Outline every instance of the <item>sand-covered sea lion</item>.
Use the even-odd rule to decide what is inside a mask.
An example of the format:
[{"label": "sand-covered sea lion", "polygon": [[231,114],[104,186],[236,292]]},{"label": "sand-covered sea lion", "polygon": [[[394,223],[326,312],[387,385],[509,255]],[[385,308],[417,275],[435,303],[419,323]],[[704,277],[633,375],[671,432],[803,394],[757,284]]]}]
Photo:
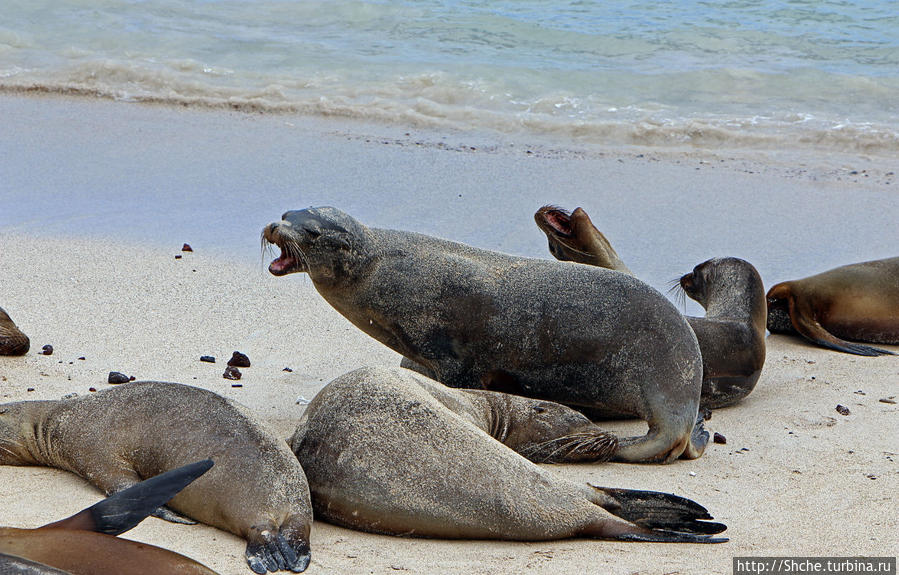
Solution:
[{"label": "sand-covered sea lion", "polygon": [[[742,259],[727,257],[712,259],[696,266],[692,272],[680,277],[678,284],[688,296],[702,305],[706,312],[705,317],[685,316],[698,340],[703,362],[703,375],[701,407],[710,409],[733,405],[748,395],[755,388],[765,361],[766,300],[762,280],[754,266]],[[554,206],[544,206],[534,214],[537,225],[547,236],[551,254],[558,259],[611,269],[632,275],[605,237],[592,223],[582,207],[570,212]]]},{"label": "sand-covered sea lion", "polygon": [[30,340],[16,325],[4,309],[0,307],[0,355],[8,355],[12,356],[19,355],[24,355],[30,349]]},{"label": "sand-covered sea lion", "polygon": [[709,535],[722,532],[726,526],[705,521],[712,517],[697,503],[669,494],[597,487],[573,483],[534,464],[491,437],[468,418],[448,408],[434,391],[440,385],[404,368],[362,368],[331,381],[309,404],[289,444],[307,470],[317,517],[339,525],[376,533],[448,538],[524,540],[548,540],[573,537],[680,542],[720,542]]},{"label": "sand-covered sea lion", "polygon": [[767,327],[773,333],[796,333],[821,346],[848,353],[867,356],[895,354],[891,351],[845,340],[887,344],[899,344],[899,257],[842,266],[810,277],[776,284],[767,293],[768,314]]},{"label": "sand-covered sea lion", "polygon": [[308,272],[317,291],[338,311],[366,333],[429,370],[440,382],[455,387],[496,390],[583,407],[602,415],[640,417],[649,423],[647,435],[620,439],[614,460],[641,462],[668,462],[680,456],[694,459],[702,454],[709,436],[696,420],[702,379],[701,358],[695,336],[677,309],[661,294],[633,277],[598,268],[516,257],[415,233],[366,227],[338,209],[327,207],[288,212],[264,229],[263,241],[279,246],[282,254],[268,267],[274,275]]},{"label": "sand-covered sea lion", "polygon": [[213,462],[205,460],[175,469],[134,485],[70,517],[36,529],[0,527],[0,572],[4,575],[134,575],[152,574],[216,575],[213,571],[183,555],[151,545],[114,537],[132,528],[211,467]]},{"label": "sand-covered sea lion", "polygon": [[[71,399],[51,401],[23,401],[0,405],[0,465],[46,465],[72,471],[111,495],[142,480],[199,459],[212,459],[216,467],[173,498],[169,507],[194,519],[231,532],[247,540],[246,557],[251,568],[258,573],[281,570],[303,571],[309,563],[309,536],[312,520],[310,496],[303,470],[284,441],[263,427],[245,407],[209,391],[176,383],[136,382]],[[171,512],[162,512],[162,518],[173,519]]]}]

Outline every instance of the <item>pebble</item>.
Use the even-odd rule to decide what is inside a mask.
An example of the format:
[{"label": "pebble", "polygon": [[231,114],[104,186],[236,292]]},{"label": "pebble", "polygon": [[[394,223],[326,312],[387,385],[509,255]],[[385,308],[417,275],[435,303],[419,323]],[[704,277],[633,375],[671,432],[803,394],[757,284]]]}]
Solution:
[{"label": "pebble", "polygon": [[215,363],[217,359],[213,356],[211,356],[205,355],[200,357],[200,361],[202,362]]},{"label": "pebble", "polygon": [[42,347],[42,349],[41,354],[46,355],[48,356],[53,354],[54,349],[52,345],[47,344]]},{"label": "pebble", "polygon": [[850,415],[850,411],[848,407],[838,404],[836,407],[836,411],[840,414],[846,416]]},{"label": "pebble", "polygon": [[229,365],[223,374],[223,378],[231,380],[239,380],[242,375],[240,371],[235,367]]},{"label": "pebble", "polygon": [[713,442],[717,444],[726,444],[727,442],[726,438],[723,434],[716,432],[715,432],[713,436]]},{"label": "pebble", "polygon": [[108,376],[108,383],[113,384],[118,384],[127,383],[133,379],[121,372],[111,371]]},{"label": "pebble", "polygon": [[182,249],[183,252],[192,252],[193,250],[191,246],[189,244],[185,243],[184,242]]},{"label": "pebble", "polygon": [[252,366],[248,356],[238,351],[234,351],[232,356],[227,363],[228,366],[239,367],[246,368]]}]

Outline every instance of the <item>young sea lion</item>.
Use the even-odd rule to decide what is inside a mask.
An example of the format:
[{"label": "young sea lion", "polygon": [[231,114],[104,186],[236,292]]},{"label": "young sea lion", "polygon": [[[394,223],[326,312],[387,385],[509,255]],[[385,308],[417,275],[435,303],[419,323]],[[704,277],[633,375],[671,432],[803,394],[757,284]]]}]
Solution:
[{"label": "young sea lion", "polygon": [[440,382],[454,387],[491,389],[583,407],[606,415],[644,418],[650,425],[646,436],[620,439],[614,460],[637,462],[670,462],[678,457],[699,458],[708,440],[708,433],[696,422],[701,384],[701,358],[695,337],[678,310],[663,296],[636,278],[602,269],[516,257],[410,232],[369,228],[334,207],[287,212],[280,221],[265,227],[263,241],[279,246],[282,254],[268,267],[274,276],[307,271],[319,293],[358,328],[431,371]]},{"label": "young sea lion", "polygon": [[[246,555],[249,566],[257,573],[281,570],[303,571],[309,563],[309,536],[312,520],[310,496],[303,470],[283,441],[264,428],[246,408],[212,392],[185,385],[157,382],[136,382],[71,399],[52,401],[23,401],[0,405],[0,465],[48,465],[76,473],[110,495],[147,478],[204,457],[215,461],[215,468],[171,499],[170,507],[194,519],[231,532],[248,540]],[[170,520],[178,517],[163,510],[162,517]]]},{"label": "young sea lion", "polygon": [[152,545],[116,538],[115,536],[132,528],[211,467],[213,462],[205,460],[175,469],[134,485],[68,518],[37,529],[27,529],[0,527],[0,573],[30,575],[134,575],[152,574],[216,575],[213,571],[187,557]]},{"label": "young sea lion", "polygon": [[466,416],[448,408],[436,383],[406,369],[366,367],[332,380],[309,404],[289,444],[308,473],[316,516],[336,524],[376,533],[430,537],[477,539],[539,540],[582,537],[648,541],[691,542],[721,542],[708,536],[727,529],[723,524],[705,522],[712,517],[697,503],[669,494],[597,487],[573,483],[528,461],[486,433]]},{"label": "young sea lion", "polygon": [[[706,317],[685,316],[698,340],[703,362],[703,375],[701,407],[710,409],[733,405],[748,395],[755,387],[765,361],[765,337],[766,307],[763,283],[756,269],[744,260],[730,257],[711,259],[695,267],[693,271],[680,278],[679,284],[686,294],[705,308]],[[585,211],[581,207],[570,213],[554,206],[544,206],[534,214],[537,225],[547,236],[551,252],[557,259],[608,268],[632,275],[604,236],[592,223]]]},{"label": "young sea lion", "polygon": [[30,339],[22,332],[18,328],[4,309],[0,307],[0,355],[24,355],[30,349]]},{"label": "young sea lion", "polygon": [[842,266],[807,278],[779,283],[773,286],[767,293],[768,310],[767,327],[773,333],[798,333],[814,343],[831,349],[864,356],[893,355],[892,351],[847,341],[851,340],[887,344],[899,344],[899,257]]}]

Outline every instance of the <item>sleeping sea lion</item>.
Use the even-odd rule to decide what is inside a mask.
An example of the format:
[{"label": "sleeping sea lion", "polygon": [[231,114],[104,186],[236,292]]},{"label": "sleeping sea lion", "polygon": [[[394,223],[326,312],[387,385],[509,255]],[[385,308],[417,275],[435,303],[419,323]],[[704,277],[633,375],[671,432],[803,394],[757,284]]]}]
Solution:
[{"label": "sleeping sea lion", "polygon": [[[754,388],[760,376],[766,355],[765,338],[766,307],[763,283],[754,266],[742,259],[729,257],[712,259],[696,266],[693,271],[680,278],[679,285],[688,296],[702,305],[706,312],[705,317],[685,316],[698,340],[703,362],[703,376],[700,407],[710,409],[733,405],[748,395]],[[551,253],[558,259],[611,269],[632,275],[605,237],[593,224],[585,211],[580,207],[570,213],[558,207],[544,206],[534,214],[537,225],[547,236]]]},{"label": "sleeping sea lion", "polygon": [[768,310],[767,327],[773,333],[798,333],[814,343],[832,349],[863,356],[894,355],[893,351],[851,342],[847,340],[886,344],[899,344],[899,257],[842,266],[804,279],[783,282],[775,285],[767,293]]},{"label": "sleeping sea lion", "polygon": [[280,247],[281,253],[268,268],[273,275],[308,272],[318,293],[358,328],[430,371],[442,383],[455,387],[505,391],[587,409],[605,415],[643,418],[650,425],[646,436],[620,439],[613,460],[636,462],[668,462],[680,457],[699,458],[709,439],[697,418],[702,379],[701,358],[695,336],[680,313],[664,296],[636,278],[603,269],[516,257],[410,232],[369,228],[336,208],[327,207],[288,212],[264,229],[263,241]]},{"label": "sleeping sea lion", "polygon": [[709,537],[726,529],[725,525],[705,521],[712,518],[705,508],[687,499],[663,493],[597,487],[572,482],[525,459],[472,423],[471,418],[448,408],[439,384],[404,368],[362,368],[337,378],[321,390],[307,407],[289,444],[308,473],[316,517],[343,526],[376,533],[425,537],[516,540],[527,541],[582,537],[645,541],[712,543],[727,540]]},{"label": "sleeping sea lion", "polygon": [[[0,405],[0,465],[46,465],[74,472],[110,495],[150,477],[204,457],[215,461],[215,468],[173,498],[169,507],[199,521],[231,532],[247,540],[246,557],[249,565],[256,573],[281,570],[303,571],[309,563],[309,536],[312,520],[310,497],[304,473],[284,441],[265,429],[245,407],[209,391],[185,385],[157,382],[134,382],[84,396],[54,401],[22,401]],[[176,521],[178,516],[163,508],[160,517]]]}]

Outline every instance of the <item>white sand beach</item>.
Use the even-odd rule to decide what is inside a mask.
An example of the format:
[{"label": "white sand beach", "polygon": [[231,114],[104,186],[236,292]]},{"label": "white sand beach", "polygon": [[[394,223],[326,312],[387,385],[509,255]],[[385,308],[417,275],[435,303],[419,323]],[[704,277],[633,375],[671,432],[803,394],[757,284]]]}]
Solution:
[{"label": "white sand beach", "polygon": [[[896,255],[899,238],[899,184],[895,159],[785,151],[734,154],[721,150],[570,149],[557,142],[517,141],[487,133],[427,132],[338,120],[173,108],[68,98],[1,95],[0,106],[0,303],[32,341],[25,357],[0,357],[0,402],[54,398],[106,388],[109,371],[199,386],[241,401],[287,438],[308,400],[332,378],[362,365],[398,365],[399,356],[360,332],[321,299],[306,276],[272,277],[260,257],[259,232],[285,210],[334,204],[369,225],[413,230],[528,257],[550,257],[531,216],[540,205],[584,206],[634,273],[658,289],[709,257],[733,254],[755,263],[767,286],[845,264]],[[770,335],[765,369],[755,391],[740,405],[715,411],[706,428],[726,436],[727,444],[711,444],[702,458],[664,466],[615,464],[551,466],[562,476],[599,485],[672,492],[698,501],[727,526],[728,543],[704,546],[575,540],[535,543],[424,540],[371,535],[316,522],[312,534],[312,562],[307,573],[731,573],[734,556],[897,556],[896,492],[899,487],[899,405],[899,382],[899,357],[856,357],[813,347],[798,339]],[[35,527],[71,514],[95,502],[102,494],[79,477],[53,469],[0,466],[0,525]],[[224,575],[247,575],[243,540],[211,527],[175,525],[151,518],[124,536],[182,552]],[[236,388],[222,376],[226,360],[237,349],[253,361]],[[641,429],[637,422],[613,422],[608,427],[622,431]],[[53,356],[38,354],[45,343],[54,346]],[[198,361],[203,354],[217,357],[215,365]],[[692,303],[686,313],[702,314]]]}]

